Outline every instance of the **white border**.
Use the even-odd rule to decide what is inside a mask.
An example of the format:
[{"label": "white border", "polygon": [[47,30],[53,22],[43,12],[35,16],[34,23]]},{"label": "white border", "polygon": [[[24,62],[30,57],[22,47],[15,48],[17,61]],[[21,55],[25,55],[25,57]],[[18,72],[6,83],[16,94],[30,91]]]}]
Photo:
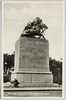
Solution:
[{"label": "white border", "polygon": [[[65,22],[65,2],[64,1],[2,1],[2,37],[3,37],[3,6],[4,6],[4,3],[63,3],[64,6],[63,9],[64,9],[63,15],[64,15],[64,22]],[[63,87],[63,89],[62,89],[63,93],[62,93],[62,97],[5,97],[3,96],[3,68],[2,68],[2,73],[1,73],[1,76],[2,76],[2,81],[1,81],[1,84],[2,84],[1,89],[2,90],[1,95],[2,98],[23,98],[24,99],[24,98],[39,98],[40,99],[40,98],[44,98],[44,99],[47,98],[48,99],[48,98],[53,98],[53,99],[63,99],[64,98],[64,54],[63,54],[63,86],[62,87]],[[64,28],[63,28],[63,33],[65,32],[65,23],[64,23],[64,26],[63,26]],[[3,53],[2,53],[2,66],[3,66]],[[64,38],[65,34],[63,34],[63,38]],[[2,38],[2,44],[3,44],[3,38]],[[63,41],[63,44],[64,44],[64,41]],[[64,48],[64,45],[63,45],[63,48]],[[3,50],[3,47],[2,47],[2,50]],[[64,50],[63,50],[63,53],[64,53]]]}]

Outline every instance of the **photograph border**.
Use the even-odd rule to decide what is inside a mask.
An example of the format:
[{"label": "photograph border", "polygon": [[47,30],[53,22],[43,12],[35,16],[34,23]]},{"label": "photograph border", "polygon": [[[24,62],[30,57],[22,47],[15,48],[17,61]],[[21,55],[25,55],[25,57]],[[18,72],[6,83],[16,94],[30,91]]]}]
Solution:
[{"label": "photograph border", "polygon": [[[65,8],[65,2],[63,1],[54,1],[56,0],[52,1],[46,1],[42,0],[44,1],[4,1],[0,2],[2,3],[2,39],[3,37],[3,3],[8,3],[13,2],[13,3],[17,2],[15,3],[22,2],[24,3],[25,2],[29,3],[28,2],[32,3],[30,2],[36,2],[34,3],[39,2],[51,2],[49,3],[54,2],[52,3],[57,2],[58,3],[59,2],[63,2],[64,4],[64,10]],[[42,98],[45,99],[45,98],[49,99],[47,98],[53,98],[56,99],[54,98],[59,99],[57,98],[61,99],[59,98],[63,99],[64,97],[64,70],[65,68],[64,69],[65,65],[64,67],[65,59],[63,59],[63,91],[62,89],[63,93],[62,92],[63,96],[63,97],[29,97],[28,98],[40,98],[38,99]],[[2,70],[1,77],[2,75],[1,79],[2,77],[1,81],[2,79],[1,83],[2,87],[1,85],[1,91],[2,89],[1,94],[2,92],[1,97],[4,98],[24,98],[22,99],[26,98],[28,97],[4,97],[3,96],[3,84],[2,86],[3,82],[2,84],[3,80],[3,67]],[[65,22],[65,9],[63,13],[64,13],[64,22]],[[64,32],[62,33],[65,33],[65,27],[65,23],[64,24],[64,29],[63,27],[64,31],[63,29]],[[2,55],[2,67],[3,65],[3,53]],[[3,38],[2,40],[2,46],[3,44]],[[64,35],[63,37],[65,37],[65,34]],[[64,44],[63,47],[64,49]],[[2,49],[3,51],[3,46]]]}]

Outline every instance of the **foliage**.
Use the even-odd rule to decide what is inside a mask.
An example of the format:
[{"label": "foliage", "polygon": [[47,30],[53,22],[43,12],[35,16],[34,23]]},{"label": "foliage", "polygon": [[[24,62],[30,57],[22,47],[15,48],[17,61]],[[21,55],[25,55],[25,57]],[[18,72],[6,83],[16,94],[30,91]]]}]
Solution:
[{"label": "foliage", "polygon": [[8,55],[10,54],[6,54],[2,55],[5,57],[3,57],[4,63],[4,70],[6,65],[6,69],[10,68],[14,66],[14,54]]},{"label": "foliage", "polygon": [[60,61],[56,61],[55,59],[49,58],[49,61],[50,71],[52,71],[53,75],[58,75],[58,70],[60,70],[60,75],[62,75],[62,62]]}]

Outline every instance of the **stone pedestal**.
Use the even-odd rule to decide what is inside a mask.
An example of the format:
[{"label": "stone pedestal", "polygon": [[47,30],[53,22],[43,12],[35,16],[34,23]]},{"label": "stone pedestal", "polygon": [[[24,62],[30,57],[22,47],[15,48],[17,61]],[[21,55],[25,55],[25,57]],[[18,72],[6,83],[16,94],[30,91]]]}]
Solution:
[{"label": "stone pedestal", "polygon": [[44,39],[28,38],[24,37],[20,37],[19,41],[18,39],[15,46],[15,66],[14,71],[11,76],[11,80],[13,80],[15,77],[21,84],[21,86],[49,86],[53,84],[53,76],[51,72],[49,70],[49,43],[48,41]]}]

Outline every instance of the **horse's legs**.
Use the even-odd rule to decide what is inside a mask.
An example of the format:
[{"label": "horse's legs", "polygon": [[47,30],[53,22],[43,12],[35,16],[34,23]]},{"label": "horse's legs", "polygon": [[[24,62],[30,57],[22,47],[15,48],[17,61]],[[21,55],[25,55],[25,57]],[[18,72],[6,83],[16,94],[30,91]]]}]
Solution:
[{"label": "horse's legs", "polygon": [[38,38],[40,39],[42,35],[43,39],[45,37],[41,34],[37,35],[40,36]]},{"label": "horse's legs", "polygon": [[45,39],[44,35],[42,33],[41,36]]}]

